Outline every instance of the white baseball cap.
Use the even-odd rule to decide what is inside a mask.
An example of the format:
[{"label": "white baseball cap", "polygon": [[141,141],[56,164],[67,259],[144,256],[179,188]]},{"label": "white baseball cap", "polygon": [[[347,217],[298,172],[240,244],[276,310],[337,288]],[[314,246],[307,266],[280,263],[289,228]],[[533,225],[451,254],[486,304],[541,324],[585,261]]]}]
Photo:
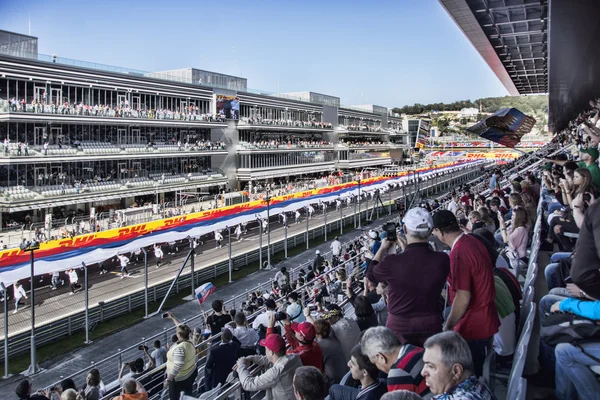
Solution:
[{"label": "white baseball cap", "polygon": [[315,254],[316,253],[318,256],[320,254],[320,250],[316,250]]},{"label": "white baseball cap", "polygon": [[420,207],[416,207],[409,210],[405,215],[402,222],[405,225],[407,229],[413,232],[425,232],[429,231],[433,229],[433,222],[431,214],[425,209]]}]

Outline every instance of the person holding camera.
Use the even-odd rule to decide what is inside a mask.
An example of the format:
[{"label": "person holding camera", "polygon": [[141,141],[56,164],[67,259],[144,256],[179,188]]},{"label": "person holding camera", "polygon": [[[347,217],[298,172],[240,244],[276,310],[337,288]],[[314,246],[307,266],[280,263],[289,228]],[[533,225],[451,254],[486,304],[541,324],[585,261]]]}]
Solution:
[{"label": "person holding camera", "polygon": [[[430,213],[422,208],[416,207],[409,210],[402,221],[406,239],[395,237],[395,232],[388,232],[388,236],[379,249],[367,271],[367,278],[373,282],[388,282],[388,316],[386,326],[396,334],[402,343],[409,343],[422,346],[427,337],[442,331],[442,321],[439,300],[450,270],[450,260],[446,253],[433,251],[428,243],[433,227],[433,221]],[[387,250],[396,243],[404,250],[399,254],[387,254]]]}]

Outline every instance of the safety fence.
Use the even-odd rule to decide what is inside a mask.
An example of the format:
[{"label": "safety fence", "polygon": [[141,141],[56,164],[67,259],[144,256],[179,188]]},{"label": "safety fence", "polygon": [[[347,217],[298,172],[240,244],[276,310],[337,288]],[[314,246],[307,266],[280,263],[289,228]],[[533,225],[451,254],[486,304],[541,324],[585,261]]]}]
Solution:
[{"label": "safety fence", "polygon": [[[55,321],[36,327],[36,346],[54,342],[59,339],[83,331],[89,334],[90,327],[140,308],[147,307],[149,303],[162,299],[168,290],[172,280],[168,280],[159,284],[133,292],[125,294],[121,297],[112,301],[100,302],[96,305],[88,304],[87,319],[85,310],[58,316]],[[419,184],[415,178],[411,184],[398,189],[385,205],[391,210],[391,204],[399,200],[405,200],[417,192],[422,195],[429,196],[436,192],[449,189],[466,182],[479,175],[479,166],[464,169],[460,171],[437,176]],[[234,256],[229,260],[206,266],[194,271],[194,287],[203,282],[209,281],[220,275],[231,273],[232,269],[239,269],[257,261],[261,264],[266,257],[267,245],[263,239],[262,247]],[[271,244],[271,253],[286,252],[290,248],[312,241],[319,237],[325,237],[326,233],[343,229],[346,226],[356,224],[357,214],[347,214],[341,219],[337,218],[303,232],[291,235],[286,239],[274,240]],[[8,336],[8,353],[10,357],[30,351],[30,330]],[[180,293],[189,289],[192,285],[192,273],[189,269],[179,276],[174,285],[174,293]],[[383,214],[389,211],[372,201],[370,209],[360,210],[357,220],[366,220],[375,212]],[[128,359],[128,349],[112,357],[114,364],[116,359]],[[242,297],[247,296],[247,292],[228,301],[235,307]],[[270,287],[271,282],[269,281],[252,290]],[[0,346],[4,355],[4,341]],[[168,332],[160,333],[167,339]],[[137,350],[137,345],[131,348]]]}]

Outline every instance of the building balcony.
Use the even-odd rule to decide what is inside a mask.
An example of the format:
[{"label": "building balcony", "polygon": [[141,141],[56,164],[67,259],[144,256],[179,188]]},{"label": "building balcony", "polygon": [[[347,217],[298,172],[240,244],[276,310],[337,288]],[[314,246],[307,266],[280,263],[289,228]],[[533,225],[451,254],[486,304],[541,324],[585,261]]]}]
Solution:
[{"label": "building balcony", "polygon": [[183,145],[169,143],[141,144],[114,144],[106,142],[82,142],[72,146],[60,145],[44,145],[30,146],[26,149],[24,145],[16,143],[9,143],[7,149],[2,145],[0,152],[0,164],[17,164],[43,162],[86,161],[141,158],[149,156],[155,157],[175,156],[203,156],[227,154],[227,150],[224,144],[220,142],[205,142],[199,145]]},{"label": "building balcony", "polygon": [[317,131],[321,132],[326,131],[332,131],[333,127],[331,123],[302,121],[284,120],[258,119],[243,118],[238,123],[238,130],[250,129],[259,130],[290,131]]},{"label": "building balcony", "polygon": [[253,180],[257,180],[273,178],[278,178],[297,175],[319,173],[323,173],[336,170],[336,161],[326,161],[324,162],[320,162],[304,164],[288,165],[272,167],[258,168],[237,168],[237,179],[246,181]]},{"label": "building balcony", "polygon": [[194,190],[198,188],[226,185],[227,177],[220,171],[213,171],[204,173],[194,173],[173,175],[168,173],[153,173],[145,177],[138,177],[122,179],[118,181],[91,181],[84,183],[36,186],[31,187],[19,186],[4,188],[0,188],[0,209],[4,212],[15,212],[36,209],[94,202],[98,201],[115,200],[128,197],[148,195],[178,190]]},{"label": "building balcony", "polygon": [[148,126],[153,125],[199,127],[211,128],[218,127],[226,127],[226,122],[221,118],[215,117],[210,114],[198,114],[167,110],[138,110],[106,107],[101,108],[82,106],[59,106],[43,104],[25,104],[24,108],[20,104],[12,105],[6,100],[0,100],[0,121],[41,122],[68,123],[75,123]]},{"label": "building balcony", "polygon": [[255,153],[288,152],[294,152],[319,151],[334,150],[334,145],[330,142],[311,142],[292,144],[256,143],[240,142],[237,149],[239,153],[246,153],[250,152]]}]

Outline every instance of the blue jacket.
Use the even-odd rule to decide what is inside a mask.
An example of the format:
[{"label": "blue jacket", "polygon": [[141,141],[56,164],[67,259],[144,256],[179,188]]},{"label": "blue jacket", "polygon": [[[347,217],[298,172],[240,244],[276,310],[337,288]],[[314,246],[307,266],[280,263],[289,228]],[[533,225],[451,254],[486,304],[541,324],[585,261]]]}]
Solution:
[{"label": "blue jacket", "polygon": [[573,298],[568,298],[559,302],[559,307],[560,311],[570,312],[583,317],[594,320],[600,320],[600,301],[593,301],[581,300]]}]

